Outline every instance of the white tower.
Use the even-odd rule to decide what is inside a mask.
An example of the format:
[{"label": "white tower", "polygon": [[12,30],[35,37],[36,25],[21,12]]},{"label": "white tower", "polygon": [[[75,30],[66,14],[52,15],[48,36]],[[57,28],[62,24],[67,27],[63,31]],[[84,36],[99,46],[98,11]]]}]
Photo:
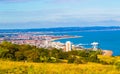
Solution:
[{"label": "white tower", "polygon": [[72,45],[70,41],[67,41],[66,44],[66,52],[73,50],[72,49]]},{"label": "white tower", "polygon": [[94,47],[92,47],[94,51],[95,49],[95,52],[98,48],[98,44],[100,43],[96,42],[94,42],[90,44]]}]

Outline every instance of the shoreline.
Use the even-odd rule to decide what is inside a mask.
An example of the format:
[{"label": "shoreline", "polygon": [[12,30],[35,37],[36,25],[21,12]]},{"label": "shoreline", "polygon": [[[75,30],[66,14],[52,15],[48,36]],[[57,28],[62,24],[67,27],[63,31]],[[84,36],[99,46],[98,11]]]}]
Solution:
[{"label": "shoreline", "polygon": [[80,38],[84,36],[70,36],[66,37],[62,36],[64,37],[53,39],[50,40],[53,41],[64,39],[76,38]]},{"label": "shoreline", "polygon": [[[64,37],[64,36],[60,38],[51,39],[51,42],[53,42],[57,40],[59,41],[59,40],[63,39],[67,39],[76,38],[80,38],[84,36],[72,36]],[[102,53],[104,54],[101,55],[106,56],[113,56],[113,51],[109,50],[106,50],[102,49]]]}]

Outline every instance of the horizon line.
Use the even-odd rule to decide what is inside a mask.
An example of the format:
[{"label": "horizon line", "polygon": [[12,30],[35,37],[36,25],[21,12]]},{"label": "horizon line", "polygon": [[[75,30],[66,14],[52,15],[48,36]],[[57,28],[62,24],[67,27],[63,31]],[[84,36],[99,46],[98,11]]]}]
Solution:
[{"label": "horizon line", "polygon": [[100,27],[107,27],[105,28],[110,27],[120,27],[120,26],[78,26],[72,27],[73,26],[69,27],[50,27],[38,28],[16,28],[18,29],[12,28],[6,28],[0,29],[1,30],[24,30],[37,29],[49,29],[62,28],[87,28]]}]

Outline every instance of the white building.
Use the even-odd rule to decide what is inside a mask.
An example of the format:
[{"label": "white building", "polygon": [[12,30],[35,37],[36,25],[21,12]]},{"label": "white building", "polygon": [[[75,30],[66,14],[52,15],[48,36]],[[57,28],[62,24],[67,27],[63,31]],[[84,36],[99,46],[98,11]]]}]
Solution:
[{"label": "white building", "polygon": [[92,47],[94,51],[95,49],[95,52],[98,48],[98,44],[100,43],[96,42],[94,42],[90,44],[94,47]]},{"label": "white building", "polygon": [[71,51],[72,49],[72,43],[69,41],[67,41],[65,45],[67,46],[65,46],[66,52],[68,51]]}]

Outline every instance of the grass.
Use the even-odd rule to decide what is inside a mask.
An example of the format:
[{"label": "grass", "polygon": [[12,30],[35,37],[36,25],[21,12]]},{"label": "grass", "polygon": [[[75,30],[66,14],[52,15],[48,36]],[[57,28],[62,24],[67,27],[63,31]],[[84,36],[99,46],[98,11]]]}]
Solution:
[{"label": "grass", "polygon": [[116,66],[112,65],[104,65],[95,63],[79,64],[75,64],[59,63],[34,63],[26,62],[28,63],[22,62],[18,62],[8,61],[0,60],[0,74],[120,74],[120,71],[116,69]]}]

